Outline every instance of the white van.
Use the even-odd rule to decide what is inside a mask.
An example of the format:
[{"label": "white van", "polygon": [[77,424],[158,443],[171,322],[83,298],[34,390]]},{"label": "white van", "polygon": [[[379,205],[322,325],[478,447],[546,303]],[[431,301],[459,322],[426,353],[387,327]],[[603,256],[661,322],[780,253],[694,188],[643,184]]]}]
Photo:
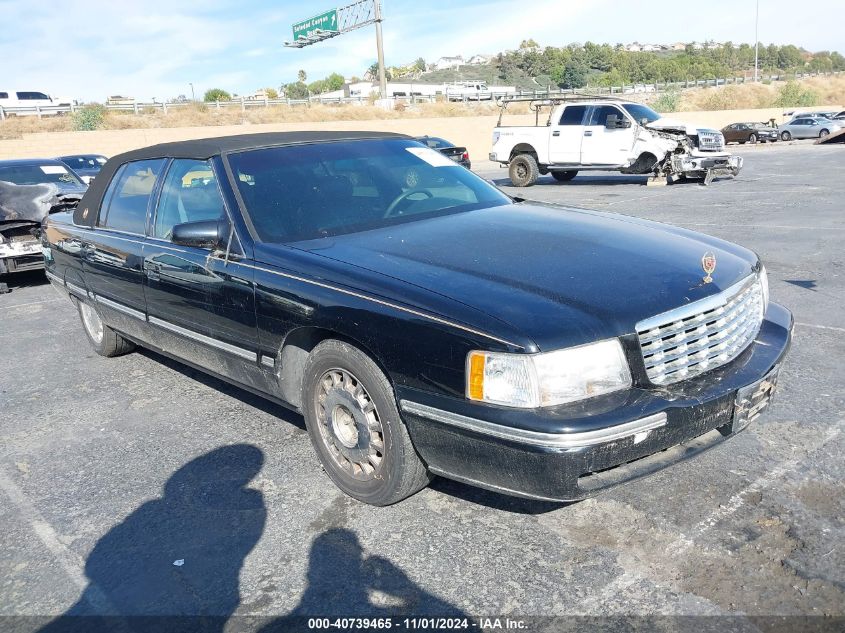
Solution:
[{"label": "white van", "polygon": [[[70,106],[70,100],[55,100],[45,93],[36,91],[10,91],[0,90],[0,105],[6,114],[13,114],[18,116],[37,115],[38,111],[34,108],[37,106],[42,110],[41,115],[53,115],[60,113],[56,110],[60,106]],[[27,108],[24,110],[16,111],[19,108]]]}]

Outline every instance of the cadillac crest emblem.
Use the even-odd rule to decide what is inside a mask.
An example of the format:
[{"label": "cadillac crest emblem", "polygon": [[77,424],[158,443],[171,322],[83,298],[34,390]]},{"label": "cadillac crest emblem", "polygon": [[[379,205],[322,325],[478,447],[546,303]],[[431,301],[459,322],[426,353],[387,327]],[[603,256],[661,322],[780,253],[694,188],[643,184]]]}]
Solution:
[{"label": "cadillac crest emblem", "polygon": [[711,252],[706,252],[701,259],[702,268],[706,274],[703,278],[703,283],[711,283],[713,280],[711,274],[715,271],[717,262],[715,254]]}]

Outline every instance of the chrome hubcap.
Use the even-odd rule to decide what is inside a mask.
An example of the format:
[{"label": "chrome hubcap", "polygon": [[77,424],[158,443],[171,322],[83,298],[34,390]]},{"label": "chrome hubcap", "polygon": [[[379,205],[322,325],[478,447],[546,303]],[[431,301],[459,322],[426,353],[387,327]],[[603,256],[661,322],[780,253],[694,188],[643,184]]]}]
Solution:
[{"label": "chrome hubcap", "polygon": [[365,481],[375,478],[380,471],[385,451],[383,428],[378,410],[364,385],[351,373],[342,369],[334,368],[325,372],[320,379],[314,403],[320,436],[334,462],[346,473],[356,479]]},{"label": "chrome hubcap", "polygon": [[86,303],[81,303],[80,308],[83,324],[90,337],[98,344],[102,343],[104,333],[103,324],[98,314],[91,306]]}]

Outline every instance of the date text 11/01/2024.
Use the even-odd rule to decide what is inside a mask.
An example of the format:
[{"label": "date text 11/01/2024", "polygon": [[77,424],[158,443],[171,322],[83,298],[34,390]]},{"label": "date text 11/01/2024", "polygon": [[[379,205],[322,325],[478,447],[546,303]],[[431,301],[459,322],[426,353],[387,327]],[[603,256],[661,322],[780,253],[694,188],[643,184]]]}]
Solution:
[{"label": "date text 11/01/2024", "polygon": [[448,630],[464,630],[475,629],[487,631],[502,630],[527,630],[528,624],[524,619],[504,617],[481,617],[477,618],[459,617],[428,617],[398,618],[386,617],[384,618],[309,618],[307,624],[309,630],[387,630],[394,629],[443,631]]}]

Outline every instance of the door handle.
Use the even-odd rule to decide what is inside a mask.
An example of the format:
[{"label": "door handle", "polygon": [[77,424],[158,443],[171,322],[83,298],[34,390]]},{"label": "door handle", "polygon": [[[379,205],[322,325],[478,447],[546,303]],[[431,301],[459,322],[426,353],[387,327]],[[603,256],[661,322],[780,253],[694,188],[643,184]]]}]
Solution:
[{"label": "door handle", "polygon": [[584,132],[584,136],[592,136],[592,131],[588,131],[590,130]]},{"label": "door handle", "polygon": [[559,130],[555,130],[554,132],[553,130],[552,136],[558,137],[559,135],[560,137],[560,132]]}]

